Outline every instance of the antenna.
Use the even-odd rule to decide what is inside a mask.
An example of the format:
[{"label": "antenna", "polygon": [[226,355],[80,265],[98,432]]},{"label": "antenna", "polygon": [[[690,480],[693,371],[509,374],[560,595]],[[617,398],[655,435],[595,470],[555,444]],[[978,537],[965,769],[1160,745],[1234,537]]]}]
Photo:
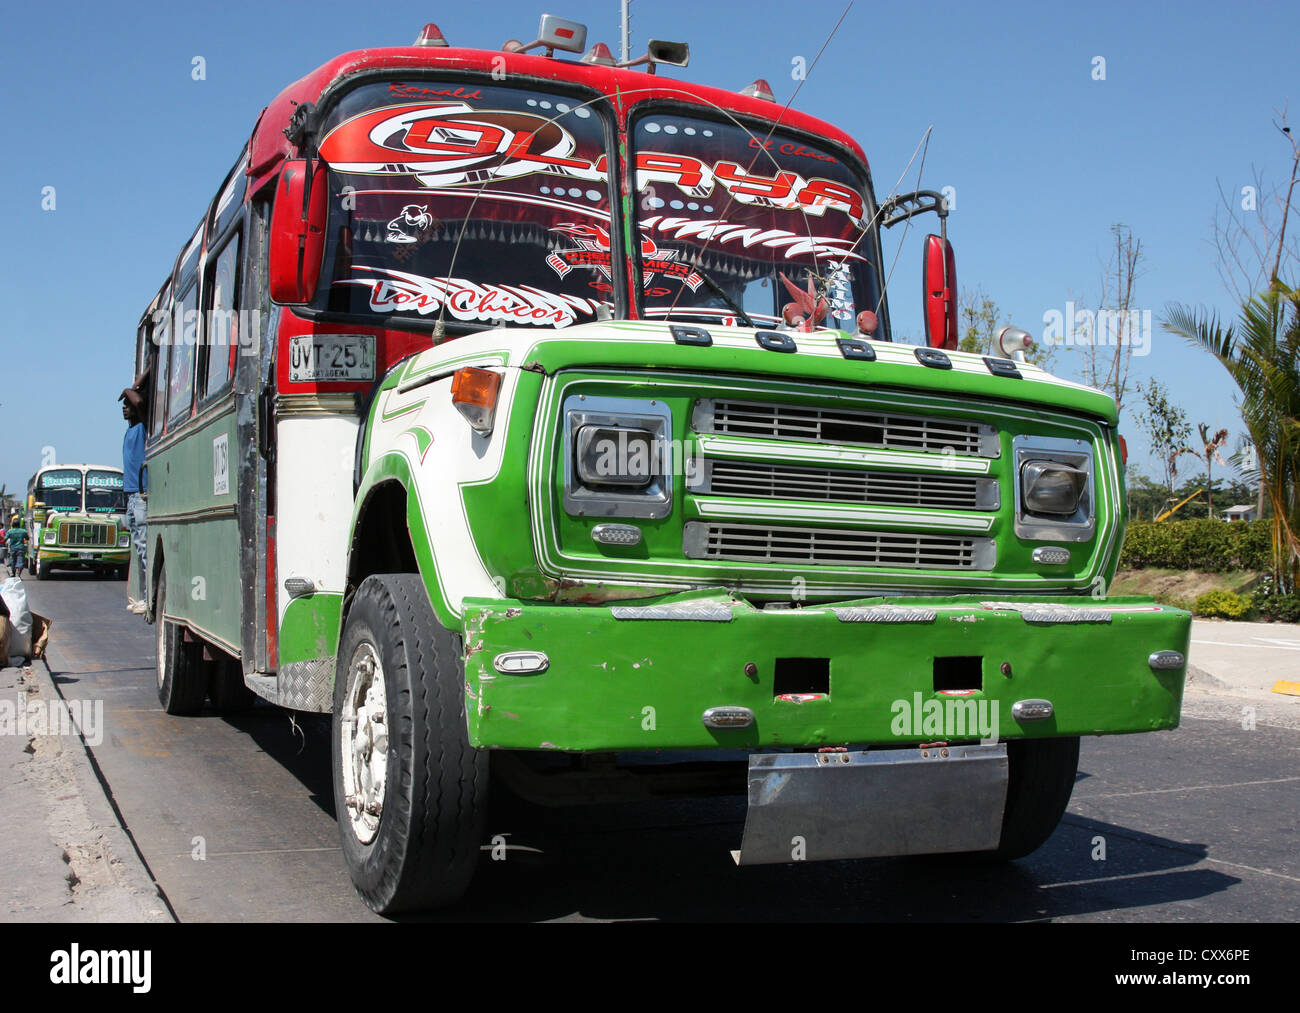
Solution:
[{"label": "antenna", "polygon": [[621,52],[620,63],[627,63],[630,59],[630,6],[631,0],[621,0]]}]

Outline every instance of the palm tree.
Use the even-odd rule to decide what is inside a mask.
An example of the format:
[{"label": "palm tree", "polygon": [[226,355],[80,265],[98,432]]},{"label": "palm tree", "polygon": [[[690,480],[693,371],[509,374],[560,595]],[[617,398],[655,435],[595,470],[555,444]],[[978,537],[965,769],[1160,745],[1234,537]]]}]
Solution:
[{"label": "palm tree", "polygon": [[1273,508],[1273,564],[1278,590],[1293,592],[1300,588],[1300,364],[1300,289],[1291,289],[1275,279],[1269,290],[1244,304],[1238,321],[1224,330],[1215,314],[1170,306],[1162,323],[1169,330],[1208,350],[1225,368],[1241,392],[1239,407],[1248,433],[1256,449],[1261,485]]}]

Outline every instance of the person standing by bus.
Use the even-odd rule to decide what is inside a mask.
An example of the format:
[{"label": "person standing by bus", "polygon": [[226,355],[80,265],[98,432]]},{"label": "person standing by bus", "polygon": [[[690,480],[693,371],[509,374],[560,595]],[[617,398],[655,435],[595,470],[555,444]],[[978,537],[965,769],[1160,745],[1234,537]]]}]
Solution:
[{"label": "person standing by bus", "polygon": [[127,522],[137,563],[137,577],[134,588],[128,590],[128,610],[136,614],[144,614],[147,610],[145,599],[147,583],[145,577],[147,554],[146,519],[147,475],[145,469],[145,401],[141,391],[148,375],[147,371],[138,377],[132,387],[124,389],[117,399],[123,402],[123,417],[129,425],[123,440],[123,486],[127,499]]},{"label": "person standing by bus", "polygon": [[23,526],[19,515],[15,513],[11,518],[5,537],[10,559],[10,567],[12,576],[22,578],[22,572],[26,565],[26,558],[28,542],[28,533]]}]

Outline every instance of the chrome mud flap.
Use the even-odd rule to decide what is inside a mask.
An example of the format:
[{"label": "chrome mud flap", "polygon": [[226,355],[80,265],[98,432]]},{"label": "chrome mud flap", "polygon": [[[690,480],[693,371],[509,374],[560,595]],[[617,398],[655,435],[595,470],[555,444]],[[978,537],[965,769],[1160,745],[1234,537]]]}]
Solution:
[{"label": "chrome mud flap", "polygon": [[1007,787],[1008,763],[1005,743],[848,752],[751,754],[748,772],[748,809],[741,849],[732,855],[740,865],[990,850],[998,847]]}]

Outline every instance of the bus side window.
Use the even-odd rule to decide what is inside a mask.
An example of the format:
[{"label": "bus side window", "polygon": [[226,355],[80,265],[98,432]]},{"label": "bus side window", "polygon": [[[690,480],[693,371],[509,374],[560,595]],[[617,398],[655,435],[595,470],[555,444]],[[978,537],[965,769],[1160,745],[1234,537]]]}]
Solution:
[{"label": "bus side window", "polygon": [[168,390],[169,399],[167,417],[169,424],[189,418],[192,402],[196,346],[199,339],[198,286],[196,281],[182,297],[177,308],[177,318],[173,321]]},{"label": "bus side window", "polygon": [[238,304],[238,269],[240,250],[240,234],[236,231],[215,259],[215,266],[208,272],[206,300],[209,310],[209,326],[207,332],[200,400],[206,401],[229,388],[236,356],[240,342],[249,339],[239,333],[239,321],[234,309]]},{"label": "bus side window", "polygon": [[166,297],[160,301],[160,311],[153,330],[153,339],[155,346],[155,357],[153,383],[153,395],[150,408],[152,413],[150,429],[151,435],[156,436],[161,433],[166,412],[167,379],[170,367],[170,351],[172,344],[171,335],[173,322],[171,301]]}]

